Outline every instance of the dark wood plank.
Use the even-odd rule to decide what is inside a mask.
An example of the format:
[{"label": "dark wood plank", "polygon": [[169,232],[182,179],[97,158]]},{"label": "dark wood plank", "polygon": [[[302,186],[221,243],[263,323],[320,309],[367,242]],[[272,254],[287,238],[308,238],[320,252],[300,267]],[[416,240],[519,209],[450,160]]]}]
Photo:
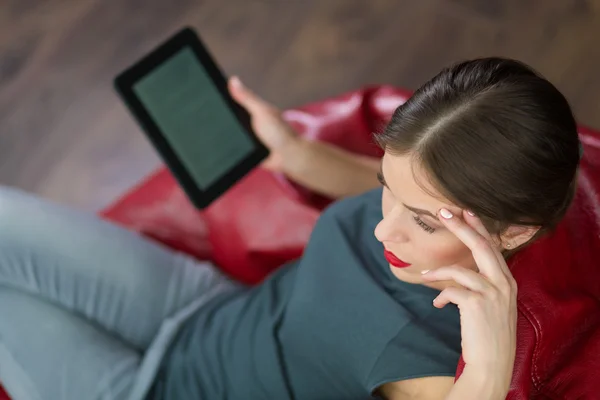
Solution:
[{"label": "dark wood plank", "polygon": [[94,211],[105,205],[160,164],[160,160],[114,94],[110,82],[117,73],[186,23],[197,28],[226,72],[240,74],[250,87],[284,108],[372,83],[389,83],[414,89],[447,64],[466,58],[490,55],[510,56],[528,62],[558,85],[569,98],[580,121],[600,128],[600,76],[600,50],[596,42],[600,34],[600,1],[570,0],[427,0],[418,2],[407,0],[171,0],[123,0],[118,2],[94,0],[5,0],[0,10],[0,184],[13,185],[68,204]]}]

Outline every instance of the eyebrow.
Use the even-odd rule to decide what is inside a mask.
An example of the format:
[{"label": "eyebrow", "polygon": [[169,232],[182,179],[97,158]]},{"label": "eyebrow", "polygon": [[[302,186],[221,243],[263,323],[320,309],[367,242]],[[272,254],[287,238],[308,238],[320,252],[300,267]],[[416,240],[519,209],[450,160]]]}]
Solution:
[{"label": "eyebrow", "polygon": [[[438,219],[437,215],[427,210],[409,206],[403,203],[402,204],[404,207],[418,215],[426,215],[431,217],[435,220],[439,220]],[[389,186],[388,186],[383,173],[382,164],[380,164],[380,167],[379,176],[383,182],[381,183],[389,189]]]}]

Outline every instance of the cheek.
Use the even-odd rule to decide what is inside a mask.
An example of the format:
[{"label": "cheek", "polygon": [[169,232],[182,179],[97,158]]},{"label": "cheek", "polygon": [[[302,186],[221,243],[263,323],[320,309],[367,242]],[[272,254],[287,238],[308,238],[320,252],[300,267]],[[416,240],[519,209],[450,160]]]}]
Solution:
[{"label": "cheek", "polygon": [[422,255],[420,264],[425,265],[430,269],[455,264],[457,263],[469,269],[474,262],[470,251],[460,240],[450,233],[446,231],[432,234],[431,236],[441,236],[430,240],[419,240],[415,245],[415,249],[416,253]]}]

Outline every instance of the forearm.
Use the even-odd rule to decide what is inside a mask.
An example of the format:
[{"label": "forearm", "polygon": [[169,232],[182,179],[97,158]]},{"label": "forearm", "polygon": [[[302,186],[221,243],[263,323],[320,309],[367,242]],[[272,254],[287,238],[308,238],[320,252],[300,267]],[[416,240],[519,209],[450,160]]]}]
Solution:
[{"label": "forearm", "polygon": [[444,400],[504,400],[507,396],[509,385],[506,378],[491,373],[487,374],[481,371],[470,369],[467,365],[465,369]]},{"label": "forearm", "polygon": [[284,174],[296,182],[320,194],[333,198],[337,198],[359,194],[379,186],[376,174],[379,168],[380,159],[359,155],[333,146],[327,143],[312,141],[300,140],[296,146],[285,154],[282,167]]}]

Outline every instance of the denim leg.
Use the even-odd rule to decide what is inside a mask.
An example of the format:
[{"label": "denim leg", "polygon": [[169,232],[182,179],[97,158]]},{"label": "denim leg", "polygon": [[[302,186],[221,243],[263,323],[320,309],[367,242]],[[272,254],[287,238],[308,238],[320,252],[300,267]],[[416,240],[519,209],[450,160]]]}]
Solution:
[{"label": "denim leg", "polygon": [[185,255],[176,253],[139,235],[91,215],[48,202],[24,193],[0,186],[0,287],[10,287],[38,296],[56,304],[99,325],[138,350],[143,350],[148,347],[164,320],[200,297],[213,295],[236,285],[207,262],[200,262]]},{"label": "denim leg", "polygon": [[0,288],[0,376],[7,390],[15,400],[127,400],[135,378],[140,360],[140,354],[120,340],[106,333],[103,329],[84,319],[55,305],[34,296],[15,289]]},{"label": "denim leg", "polygon": [[0,186],[0,380],[16,400],[76,399],[121,400],[131,391],[131,398],[139,399],[146,392],[160,361],[161,351],[175,333],[174,321],[181,321],[189,312],[223,291],[232,290],[238,286],[207,262],[200,262],[190,257],[174,252],[135,233],[99,219],[95,216],[58,205],[15,190]]}]

